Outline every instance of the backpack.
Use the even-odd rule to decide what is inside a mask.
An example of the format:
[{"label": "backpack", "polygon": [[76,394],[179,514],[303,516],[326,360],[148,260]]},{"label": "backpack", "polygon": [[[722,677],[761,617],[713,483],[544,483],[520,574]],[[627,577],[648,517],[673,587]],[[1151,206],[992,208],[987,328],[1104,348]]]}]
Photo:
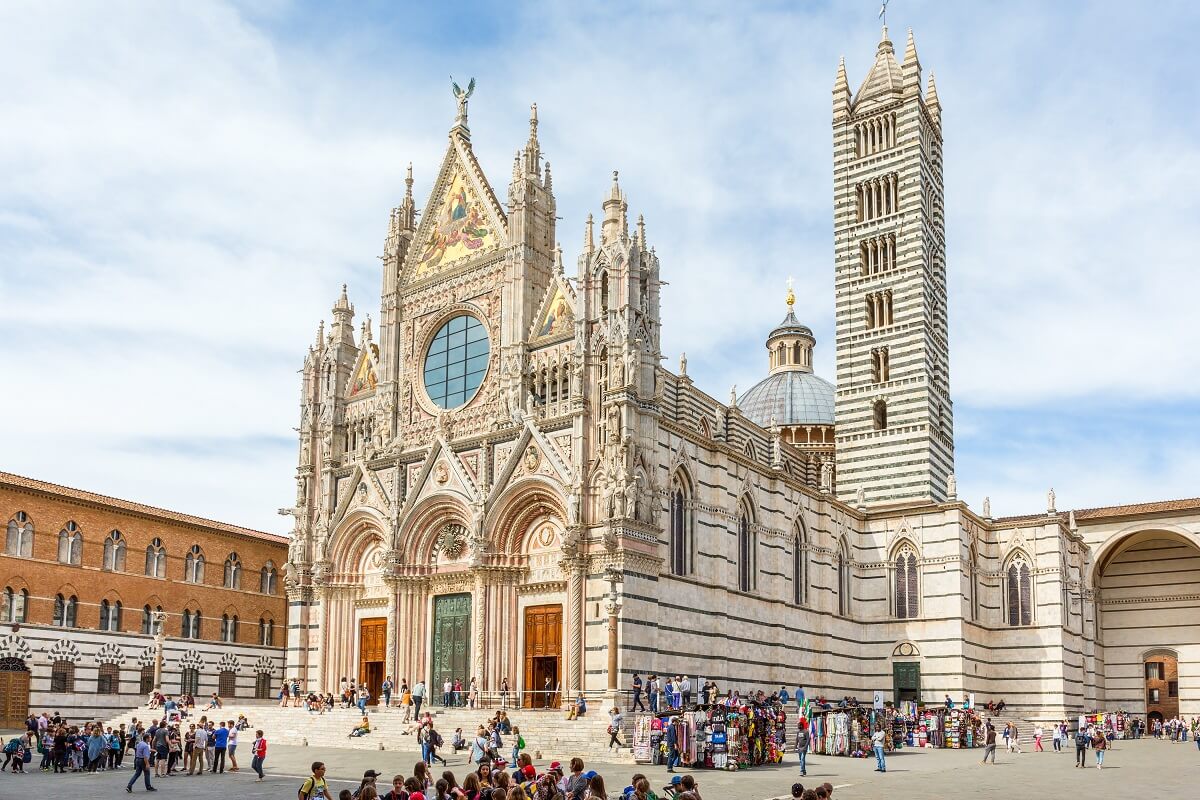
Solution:
[{"label": "backpack", "polygon": [[1088,737],[1085,731],[1079,730],[1075,736],[1075,742],[1077,746],[1081,747],[1085,747],[1088,743]]},{"label": "backpack", "polygon": [[440,733],[433,729],[430,734],[430,740],[432,744],[436,747],[441,747],[443,744],[443,739]]},{"label": "backpack", "polygon": [[20,741],[18,738],[14,738],[4,746],[3,752],[6,754],[14,754],[20,746]]}]

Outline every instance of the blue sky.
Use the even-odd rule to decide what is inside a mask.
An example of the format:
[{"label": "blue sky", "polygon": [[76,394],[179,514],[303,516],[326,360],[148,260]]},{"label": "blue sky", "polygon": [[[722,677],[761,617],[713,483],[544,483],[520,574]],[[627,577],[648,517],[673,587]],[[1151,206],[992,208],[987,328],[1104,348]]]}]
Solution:
[{"label": "blue sky", "polygon": [[[567,261],[579,254],[585,214],[597,211],[612,169],[619,169],[633,214],[643,214],[664,273],[664,349],[673,363],[682,349],[697,383],[718,398],[765,375],[764,335],[782,318],[784,279],[796,277],[799,315],[817,331],[817,371],[832,379],[831,87],[840,55],[855,89],[872,61],[879,35],[876,2],[581,4],[330,4],[7,3],[0,7],[0,67],[9,78],[0,113],[0,291],[5,301],[0,469],[278,532],[289,528],[274,512],[294,497],[299,370],[304,351],[345,281],[359,312],[378,317],[379,262],[389,209],[402,197],[404,167],[413,161],[419,206],[424,203],[455,114],[448,76],[479,81],[470,109],[474,146],[499,195],[505,194],[512,154],[526,138],[529,102],[538,102],[542,148],[553,167]],[[899,53],[912,26],[923,68],[936,73],[944,120],[951,353],[959,494],[978,509],[986,494],[998,515],[1040,510],[1052,485],[1061,509],[1196,495],[1200,467],[1197,230],[1200,166],[1197,84],[1188,77],[1199,14],[1193,4],[1071,3],[942,3],[895,0],[888,19]]]}]

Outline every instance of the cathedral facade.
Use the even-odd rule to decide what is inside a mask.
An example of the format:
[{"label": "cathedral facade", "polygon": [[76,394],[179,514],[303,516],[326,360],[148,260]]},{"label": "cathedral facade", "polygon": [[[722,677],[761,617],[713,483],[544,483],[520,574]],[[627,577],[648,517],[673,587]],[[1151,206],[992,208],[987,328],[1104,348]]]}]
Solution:
[{"label": "cathedral facade", "polygon": [[942,116],[932,74],[925,83],[911,32],[900,61],[885,28],[873,65],[856,93],[840,65],[833,92],[837,383],[813,375],[814,334],[791,311],[766,337],[766,378],[741,396],[718,399],[693,384],[682,356],[676,370],[662,366],[659,258],[614,175],[568,277],[558,240],[551,165],[542,158],[535,106],[502,203],[473,154],[467,111],[469,92],[456,86],[459,115],[419,223],[409,173],[405,197],[388,219],[378,333],[368,320],[357,327],[344,289],[304,360],[294,532],[285,578],[289,601],[288,671],[314,690],[332,690],[347,676],[376,689],[385,676],[438,686],[448,678],[530,693],[552,686],[563,699],[625,687],[632,673],[684,674],[731,689],[803,685],[811,696],[883,692],[897,700],[971,694],[1051,717],[1082,708],[1126,708],[1152,714],[1200,713],[1200,500],[1060,512],[1050,491],[1045,511],[999,520],[958,500],[954,476],[942,180]]}]

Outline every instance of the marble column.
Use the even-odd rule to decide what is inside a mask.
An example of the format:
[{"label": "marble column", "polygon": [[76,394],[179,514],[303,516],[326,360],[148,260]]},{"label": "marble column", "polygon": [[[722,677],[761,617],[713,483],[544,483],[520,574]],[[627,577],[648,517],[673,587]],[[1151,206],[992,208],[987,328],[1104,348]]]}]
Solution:
[{"label": "marble column", "polygon": [[386,648],[385,675],[390,675],[394,685],[398,686],[398,677],[399,679],[397,652],[398,598],[398,583],[395,578],[389,576],[384,580],[388,595]]},{"label": "marble column", "polygon": [[584,622],[584,595],[586,560],[583,556],[569,556],[562,561],[567,574],[567,583],[565,617],[566,639],[564,650],[566,665],[562,701],[565,708],[583,687],[583,662],[585,627]]},{"label": "marble column", "polygon": [[485,681],[487,663],[486,654],[486,641],[488,626],[487,580],[483,570],[476,570],[474,577],[475,581],[472,602],[473,629],[472,666],[471,670],[472,676],[477,678],[482,686]]},{"label": "marble column", "polygon": [[[328,614],[330,595],[328,588],[324,586],[317,586],[314,590],[314,596],[318,605],[317,613],[318,621],[315,648],[309,659],[309,663],[312,670],[312,688],[319,692],[329,691],[325,683],[326,667],[326,652],[327,630],[329,621]],[[312,632],[308,631],[309,635],[304,638],[305,647],[312,647]]]}]

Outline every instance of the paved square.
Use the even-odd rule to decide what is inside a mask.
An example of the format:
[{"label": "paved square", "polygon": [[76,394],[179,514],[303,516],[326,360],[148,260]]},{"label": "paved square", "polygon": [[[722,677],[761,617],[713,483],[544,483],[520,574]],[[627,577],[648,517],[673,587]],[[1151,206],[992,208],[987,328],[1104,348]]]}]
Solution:
[{"label": "paved square", "polygon": [[[836,786],[838,800],[884,797],[959,798],[967,794],[986,797],[1053,796],[1081,792],[1090,797],[1192,797],[1200,774],[1200,753],[1194,743],[1172,743],[1146,740],[1118,743],[1108,753],[1104,771],[1096,770],[1089,750],[1089,769],[1074,769],[1074,751],[997,755],[997,766],[979,764],[982,750],[905,750],[890,756],[886,775],[873,772],[874,760],[816,756],[810,758],[807,779],[799,778],[794,755],[782,765],[739,772],[695,771],[704,800],[761,800],[787,795],[794,780],[813,786],[827,781]],[[272,746],[266,763],[268,779],[259,785],[245,762],[241,773],[157,779],[155,786],[172,798],[292,798],[311,761],[319,759],[327,763],[331,789],[354,788],[366,769],[374,769],[389,777],[397,772],[409,776],[418,755],[417,750],[371,751]],[[120,795],[132,773],[129,769],[95,774],[42,774],[37,769],[33,773],[0,776],[0,800],[23,800],[48,796],[87,797]],[[617,797],[634,772],[646,773],[655,789],[667,783],[665,768],[591,763],[587,765],[605,776],[611,797]],[[450,769],[461,779],[467,770],[464,754],[450,758]]]}]

